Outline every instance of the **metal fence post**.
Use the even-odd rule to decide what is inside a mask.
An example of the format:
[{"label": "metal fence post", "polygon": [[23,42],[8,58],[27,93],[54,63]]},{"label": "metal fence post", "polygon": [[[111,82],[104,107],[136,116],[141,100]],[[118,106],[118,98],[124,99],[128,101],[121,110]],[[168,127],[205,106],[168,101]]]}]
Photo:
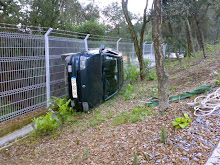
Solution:
[{"label": "metal fence post", "polygon": [[87,34],[84,40],[85,46],[85,50],[88,51],[88,42],[87,41],[90,35],[91,34]]},{"label": "metal fence post", "polygon": [[145,49],[145,45],[147,42],[146,40],[143,44],[143,56],[144,54]]},{"label": "metal fence post", "polygon": [[51,28],[49,28],[47,32],[46,32],[44,36],[45,40],[45,54],[46,70],[46,86],[47,102],[47,107],[49,107],[50,95],[50,70],[49,55],[49,37],[48,37],[50,33],[51,33],[53,29]]},{"label": "metal fence post", "polygon": [[[154,43],[152,41],[151,48],[150,57],[153,55],[153,45]],[[152,58],[150,58],[150,59],[151,59]]]},{"label": "metal fence post", "polygon": [[132,63],[134,60],[134,44],[132,44]]},{"label": "metal fence post", "polygon": [[119,43],[122,38],[119,38],[117,41],[117,52],[119,49]]},{"label": "metal fence post", "polygon": [[163,45],[163,53],[165,58],[166,50],[166,46],[168,45],[164,44]]}]

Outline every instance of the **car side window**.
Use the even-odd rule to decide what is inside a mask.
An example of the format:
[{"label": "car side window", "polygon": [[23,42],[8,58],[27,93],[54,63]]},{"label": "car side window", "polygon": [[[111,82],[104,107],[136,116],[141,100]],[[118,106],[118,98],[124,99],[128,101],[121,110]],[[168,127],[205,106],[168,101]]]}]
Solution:
[{"label": "car side window", "polygon": [[104,59],[103,64],[103,75],[104,91],[104,98],[106,99],[112,95],[117,91],[118,87],[118,71],[117,58],[115,57],[110,56],[106,56]]}]

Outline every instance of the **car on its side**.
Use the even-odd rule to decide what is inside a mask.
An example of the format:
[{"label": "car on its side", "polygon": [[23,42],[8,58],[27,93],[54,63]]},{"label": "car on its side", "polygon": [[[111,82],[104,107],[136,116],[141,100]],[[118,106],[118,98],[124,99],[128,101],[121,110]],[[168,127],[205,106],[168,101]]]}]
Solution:
[{"label": "car on its side", "polygon": [[65,54],[66,68],[66,81],[68,97],[71,101],[71,106],[75,108],[80,111],[87,111],[94,107],[111,98],[120,90],[123,84],[124,79],[123,68],[123,58],[121,54],[117,51],[110,48],[104,48],[104,46],[99,47],[101,48],[96,49],[92,49],[85,52]]}]

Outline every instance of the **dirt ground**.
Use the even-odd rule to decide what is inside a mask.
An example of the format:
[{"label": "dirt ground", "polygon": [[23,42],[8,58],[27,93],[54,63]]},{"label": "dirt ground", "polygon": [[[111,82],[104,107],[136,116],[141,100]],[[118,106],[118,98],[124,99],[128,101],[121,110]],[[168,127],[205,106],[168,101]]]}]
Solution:
[{"label": "dirt ground", "polygon": [[[30,136],[0,151],[0,165],[20,164],[19,165],[35,164],[39,165],[50,164],[75,164],[79,165],[83,164],[92,165],[126,165],[133,164],[134,156],[135,152],[138,156],[138,162],[143,165],[154,164],[167,164],[171,165],[192,164],[204,164],[212,150],[220,139],[220,114],[219,110],[213,114],[206,117],[195,117],[193,114],[193,109],[185,104],[189,102],[193,102],[193,98],[191,98],[170,103],[170,107],[164,115],[160,115],[157,107],[154,107],[152,115],[141,122],[131,123],[127,123],[116,126],[110,125],[111,121],[123,110],[129,111],[135,106],[143,104],[141,101],[147,101],[150,99],[149,95],[144,95],[140,97],[141,94],[140,89],[156,83],[156,81],[149,81],[139,82],[135,83],[136,89],[135,91],[136,95],[134,99],[126,100],[119,94],[109,101],[97,107],[103,114],[113,110],[114,115],[95,127],[88,126],[88,123],[82,123],[75,126],[73,122],[66,123],[56,131],[53,135],[41,137],[34,137]],[[169,76],[170,95],[175,95],[198,88],[201,84],[214,85],[217,78],[216,72],[219,72],[220,66],[220,51],[209,52],[207,59],[200,57],[193,59],[183,60],[184,69],[180,69],[178,65],[174,66],[170,65],[167,68]],[[187,113],[192,120],[192,124],[186,128],[177,130],[173,128],[172,123],[177,116],[183,116],[183,113]],[[162,127],[166,128],[167,136],[167,143],[163,144],[160,139]],[[93,115],[94,109],[91,113],[82,115],[82,118]]]}]

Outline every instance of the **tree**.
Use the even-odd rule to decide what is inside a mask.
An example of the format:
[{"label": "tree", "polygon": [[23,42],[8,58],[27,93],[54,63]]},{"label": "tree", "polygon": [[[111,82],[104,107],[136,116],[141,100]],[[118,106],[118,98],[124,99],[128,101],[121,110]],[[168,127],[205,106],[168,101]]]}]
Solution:
[{"label": "tree", "polygon": [[90,20],[92,21],[86,21],[84,24],[80,25],[74,27],[73,30],[80,33],[85,33],[95,35],[103,35],[105,34],[106,26],[97,22],[98,21],[94,21]]},{"label": "tree", "polygon": [[153,11],[152,30],[152,35],[154,43],[155,59],[156,63],[156,67],[158,82],[158,94],[159,108],[161,112],[164,112],[169,106],[168,87],[168,76],[166,73],[164,64],[165,60],[162,50],[162,7],[161,0],[154,0],[153,4],[154,6]]},{"label": "tree", "polygon": [[92,20],[94,21],[98,19],[99,17],[99,8],[98,6],[93,4],[94,3],[89,3],[89,4],[84,7],[83,6],[83,11],[85,20],[89,21]]},{"label": "tree", "polygon": [[[103,23],[107,25],[108,27],[108,31],[107,29],[108,35],[120,38],[128,38],[130,39],[131,37],[123,12],[121,5],[117,2],[113,2],[107,6],[103,9],[102,13],[105,17],[103,21]],[[129,12],[129,14],[132,20],[134,17],[134,15],[133,14]]]},{"label": "tree", "polygon": [[[188,19],[187,12],[188,14],[189,5],[184,4],[189,0],[167,0],[166,3],[162,3],[163,13],[163,32],[164,36],[168,39],[169,38],[172,44],[174,53],[175,53],[179,62],[181,68],[182,66],[182,62],[180,56],[179,58],[180,49],[185,49],[189,57],[191,54],[195,54],[194,52],[194,48],[191,28]],[[185,26],[185,30],[184,30],[183,26],[184,24]],[[188,44],[185,43],[188,41]],[[179,48],[179,53],[178,51]]]},{"label": "tree", "polygon": [[204,35],[201,25],[202,24],[202,20],[203,20],[211,4],[207,1],[193,1],[193,4],[191,10],[192,10],[192,14],[194,18],[197,28],[198,31],[197,36],[200,46],[201,50],[202,48],[204,58],[206,58],[207,54],[206,53],[206,47],[204,41],[205,43]]},{"label": "tree", "polygon": [[60,12],[62,9],[64,4],[64,0],[49,0],[51,1],[45,0],[26,0],[26,3],[30,5],[30,9],[32,10],[27,11],[29,10],[25,11],[28,13],[27,17],[27,23],[25,24],[28,24],[36,26],[50,27],[57,28],[59,24]]},{"label": "tree", "polygon": [[23,14],[19,11],[21,11],[21,7],[19,5],[19,1],[11,0],[6,1],[4,0],[0,0],[0,19],[1,17],[0,22],[2,23],[6,23],[15,24],[19,23],[19,17]]},{"label": "tree", "polygon": [[99,10],[98,6],[94,5],[91,3],[88,4],[84,6],[80,4],[78,0],[65,0],[65,2],[62,8],[60,18],[61,23],[60,26],[64,29],[71,29],[73,25],[74,26],[77,26],[82,24],[86,21],[97,20],[99,17]]},{"label": "tree", "polygon": [[114,28],[117,33],[117,35],[120,35],[120,29],[121,25],[125,23],[125,21],[122,9],[121,8],[121,7],[118,2],[114,2],[110,4],[111,5],[106,6],[102,12],[107,19],[108,20],[104,22],[110,25],[109,26],[113,27],[112,28],[113,30]]},{"label": "tree", "polygon": [[185,19],[185,26],[187,37],[187,56],[190,57],[192,53],[193,57],[195,54],[195,50],[193,42],[193,38],[191,26],[190,25],[188,15]]},{"label": "tree", "polygon": [[85,6],[81,5],[78,0],[49,0],[51,1],[45,0],[23,0],[23,5],[30,6],[30,8],[26,8],[26,12],[27,14],[25,20],[26,18],[26,23],[24,23],[28,25],[41,26],[48,27],[65,29],[66,30],[72,30],[74,26],[80,25],[89,20],[93,20],[93,21],[99,18],[99,10],[98,6],[94,5],[91,3]]},{"label": "tree", "polygon": [[134,46],[136,54],[138,58],[140,70],[140,76],[141,80],[144,80],[145,74],[144,68],[145,69],[143,57],[143,41],[146,24],[151,20],[147,20],[147,16],[146,13],[148,4],[148,0],[146,0],[146,5],[144,9],[143,18],[143,22],[142,27],[140,33],[140,39],[138,43],[138,38],[134,28],[133,22],[132,24],[127,7],[128,3],[128,0],[122,0],[122,7],[125,18],[128,25],[129,30],[131,34],[132,39],[134,43]]}]

